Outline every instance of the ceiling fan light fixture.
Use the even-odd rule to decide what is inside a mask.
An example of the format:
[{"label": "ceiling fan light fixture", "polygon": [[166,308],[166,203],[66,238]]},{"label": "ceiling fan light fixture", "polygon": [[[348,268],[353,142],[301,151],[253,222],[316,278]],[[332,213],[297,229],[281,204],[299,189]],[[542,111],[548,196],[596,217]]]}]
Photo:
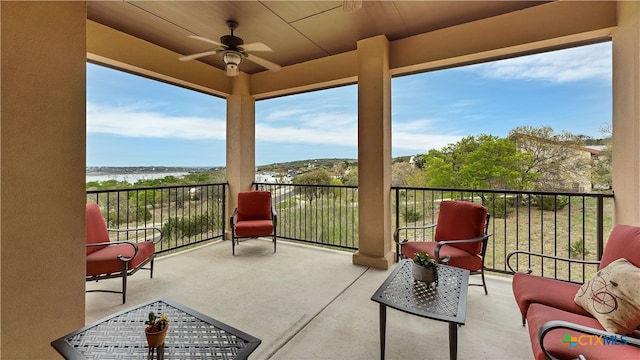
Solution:
[{"label": "ceiling fan light fixture", "polygon": [[235,76],[239,73],[238,66],[242,60],[242,56],[238,51],[229,50],[224,52],[223,56],[223,60],[226,65],[227,76]]}]

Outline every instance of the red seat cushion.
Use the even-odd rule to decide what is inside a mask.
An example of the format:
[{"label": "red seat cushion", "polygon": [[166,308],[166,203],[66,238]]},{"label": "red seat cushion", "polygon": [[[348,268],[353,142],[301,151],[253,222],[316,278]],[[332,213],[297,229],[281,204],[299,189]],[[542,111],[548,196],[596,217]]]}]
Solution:
[{"label": "red seat cushion", "polygon": [[239,221],[235,226],[235,235],[241,237],[249,237],[269,235],[273,233],[273,222],[270,220],[254,220],[250,221]]},{"label": "red seat cushion", "polygon": [[[596,343],[596,336],[589,336],[582,333],[563,329],[549,331],[544,340],[544,348],[554,356],[561,359],[575,359],[580,353],[590,360],[595,359],[640,359],[640,348],[627,345],[626,346],[600,343]],[[553,320],[561,320],[597,329],[603,330],[599,322],[594,318],[572,313],[541,304],[531,304],[527,316],[530,339],[534,356],[538,360],[546,360],[537,339],[538,330],[545,322]],[[578,341],[571,350],[570,343],[565,340],[567,334]],[[633,332],[633,337],[640,337],[640,331]]]},{"label": "red seat cushion", "polygon": [[[434,239],[435,241],[458,240],[471,239],[483,236],[485,232],[485,228],[487,213],[487,209],[481,205],[465,201],[441,201]],[[482,242],[459,244],[452,245],[473,254],[480,254],[482,246]]]},{"label": "red seat cushion", "polygon": [[237,222],[249,220],[272,220],[271,211],[271,193],[268,191],[248,191],[238,193],[238,207]]},{"label": "red seat cushion", "polygon": [[[115,244],[103,248],[99,251],[95,251],[86,256],[86,275],[89,276],[118,273],[122,272],[122,262],[118,258],[119,254],[129,258],[134,255],[134,248],[127,244]],[[134,269],[154,254],[155,250],[155,245],[152,241],[138,242],[138,254],[128,263],[128,270]]]},{"label": "red seat cushion", "polygon": [[513,276],[512,283],[513,294],[523,317],[526,317],[529,306],[534,303],[538,303],[550,306],[566,311],[591,317],[589,313],[575,303],[574,298],[581,285],[524,273],[517,273]]},{"label": "red seat cushion", "polygon": [[[439,254],[442,259],[449,255],[451,258],[448,265],[473,271],[478,271],[482,269],[482,258],[478,255],[469,253],[464,250],[451,246],[444,245],[441,249]],[[435,242],[429,242],[414,241],[408,242],[402,246],[401,250],[403,255],[410,259],[414,257],[417,252],[425,252],[434,257],[435,248],[438,244]]]},{"label": "red seat cushion", "polygon": [[[86,244],[92,244],[106,242],[110,241],[106,224],[99,207],[97,204],[89,203],[86,206]],[[88,255],[96,251],[103,249],[106,246],[88,246],[86,249],[86,254]]]}]

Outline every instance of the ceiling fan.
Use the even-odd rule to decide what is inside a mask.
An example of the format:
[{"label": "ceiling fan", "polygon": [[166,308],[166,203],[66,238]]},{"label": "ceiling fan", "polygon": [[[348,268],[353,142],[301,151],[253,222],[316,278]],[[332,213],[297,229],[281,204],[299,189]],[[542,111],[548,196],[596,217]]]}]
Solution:
[{"label": "ceiling fan", "polygon": [[226,72],[228,76],[235,76],[239,73],[238,66],[244,58],[272,71],[277,71],[281,69],[280,65],[259,57],[252,54],[248,54],[248,52],[261,51],[267,51],[272,52],[271,48],[260,42],[244,44],[243,39],[234,35],[234,31],[238,26],[238,22],[231,20],[227,20],[227,25],[231,31],[231,35],[224,35],[220,38],[220,42],[215,41],[204,37],[193,35],[188,36],[188,37],[215,45],[216,47],[207,51],[180,57],[179,60],[183,61],[187,61],[215,54],[219,54],[226,65]]}]

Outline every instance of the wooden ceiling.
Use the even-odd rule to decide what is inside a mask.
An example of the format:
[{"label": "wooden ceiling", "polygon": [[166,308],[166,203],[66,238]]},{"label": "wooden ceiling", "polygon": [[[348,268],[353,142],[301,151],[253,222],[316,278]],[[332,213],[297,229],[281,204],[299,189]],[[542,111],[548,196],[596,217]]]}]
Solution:
[{"label": "wooden ceiling", "polygon": [[[359,40],[383,34],[392,41],[456,25],[516,11],[546,3],[546,1],[362,1],[359,10],[347,11],[342,6],[357,3],[352,0],[341,1],[87,1],[87,18],[94,21],[180,54],[190,54],[210,50],[213,45],[186,37],[190,35],[196,35],[219,41],[220,36],[230,34],[225,21],[234,20],[240,23],[234,34],[244,39],[245,43],[262,42],[272,48],[274,52],[261,52],[256,55],[283,66],[287,66],[315,59],[355,50]],[[265,71],[262,67],[245,60],[239,65],[242,71],[249,74]],[[225,66],[216,54],[198,60],[221,69]]]}]

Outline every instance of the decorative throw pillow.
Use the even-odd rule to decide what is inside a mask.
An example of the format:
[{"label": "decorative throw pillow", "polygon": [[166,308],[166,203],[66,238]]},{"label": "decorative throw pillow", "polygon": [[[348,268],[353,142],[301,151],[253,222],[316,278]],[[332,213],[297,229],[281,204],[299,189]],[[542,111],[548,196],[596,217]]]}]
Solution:
[{"label": "decorative throw pillow", "polygon": [[596,273],[592,279],[582,285],[575,297],[574,301],[596,318],[606,331],[622,335],[630,333],[640,326],[640,269],[625,259],[618,259]]}]

